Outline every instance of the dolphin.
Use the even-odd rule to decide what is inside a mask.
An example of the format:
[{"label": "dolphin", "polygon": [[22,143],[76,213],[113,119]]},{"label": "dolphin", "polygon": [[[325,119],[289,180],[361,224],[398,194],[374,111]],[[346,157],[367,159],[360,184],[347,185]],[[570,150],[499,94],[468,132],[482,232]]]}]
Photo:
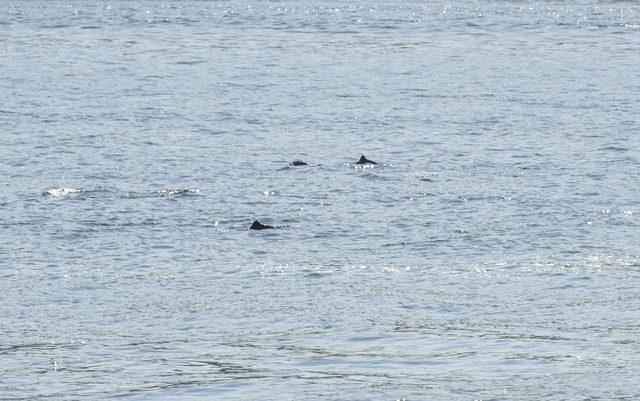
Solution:
[{"label": "dolphin", "polygon": [[257,220],[255,220],[249,229],[254,230],[273,229],[276,227],[269,225],[265,225],[261,223]]},{"label": "dolphin", "polygon": [[363,155],[362,155],[359,160],[359,161],[354,164],[378,164],[378,163],[372,160],[368,159]]},{"label": "dolphin", "polygon": [[289,165],[294,166],[307,166],[311,164],[303,160],[296,160],[289,163],[291,164]]}]

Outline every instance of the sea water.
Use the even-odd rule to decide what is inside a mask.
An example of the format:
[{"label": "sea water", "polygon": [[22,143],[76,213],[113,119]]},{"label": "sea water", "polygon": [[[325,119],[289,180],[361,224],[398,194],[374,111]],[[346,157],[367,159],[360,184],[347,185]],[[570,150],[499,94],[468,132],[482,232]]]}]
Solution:
[{"label": "sea water", "polygon": [[[258,1],[2,1],[0,8],[0,400],[399,400],[636,400],[640,398],[640,22],[640,5],[631,1]],[[249,231],[253,220],[276,226],[276,230]],[[364,166],[354,164],[363,154],[380,164]],[[292,160],[306,160],[310,166],[290,166]]]}]

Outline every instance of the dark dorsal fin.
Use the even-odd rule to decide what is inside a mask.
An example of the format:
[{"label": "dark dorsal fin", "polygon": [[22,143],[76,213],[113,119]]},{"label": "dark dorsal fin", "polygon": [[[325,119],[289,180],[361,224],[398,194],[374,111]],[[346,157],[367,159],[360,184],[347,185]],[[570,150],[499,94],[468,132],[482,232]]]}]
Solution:
[{"label": "dark dorsal fin", "polygon": [[272,229],[276,227],[274,227],[270,225],[265,225],[261,223],[257,220],[255,220],[252,224],[250,228],[250,229],[255,230]]},{"label": "dark dorsal fin", "polygon": [[362,155],[359,160],[356,164],[378,164],[378,163],[372,160],[367,159],[364,155]]}]

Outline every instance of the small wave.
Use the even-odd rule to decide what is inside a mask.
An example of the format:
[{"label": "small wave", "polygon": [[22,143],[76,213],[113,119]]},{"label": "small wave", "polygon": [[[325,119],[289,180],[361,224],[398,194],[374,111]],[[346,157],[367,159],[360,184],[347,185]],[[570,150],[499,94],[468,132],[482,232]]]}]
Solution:
[{"label": "small wave", "polygon": [[49,189],[43,194],[48,195],[49,195],[60,198],[70,197],[78,194],[83,192],[84,191],[80,188],[69,188],[62,187],[58,188],[53,188]]},{"label": "small wave", "polygon": [[486,201],[490,202],[501,201],[508,202],[513,200],[512,196],[492,195],[480,195],[476,196],[470,195],[472,196],[460,196],[451,202],[456,203],[474,202],[479,201]]},{"label": "small wave", "polygon": [[197,194],[201,192],[203,190],[199,189],[163,189],[157,192],[160,196],[185,196],[193,194]]},{"label": "small wave", "polygon": [[439,174],[435,172],[421,171],[418,171],[414,172],[406,173],[405,175],[409,178],[415,179],[423,181],[430,182],[434,181],[434,178]]},{"label": "small wave", "polygon": [[353,164],[353,168],[357,170],[365,170],[372,169],[376,167],[376,165],[372,164]]}]

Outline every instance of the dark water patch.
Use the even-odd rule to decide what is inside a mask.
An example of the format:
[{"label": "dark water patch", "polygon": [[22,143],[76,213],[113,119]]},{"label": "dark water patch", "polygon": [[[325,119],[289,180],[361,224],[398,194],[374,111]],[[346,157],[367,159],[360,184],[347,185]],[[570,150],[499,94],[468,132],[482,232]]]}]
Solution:
[{"label": "dark water patch", "polygon": [[67,364],[61,369],[56,369],[59,371],[63,370],[68,372],[79,373],[92,373],[111,374],[118,373],[126,371],[126,369],[121,367],[117,367],[100,364],[90,365],[71,364]]},{"label": "dark water patch", "polygon": [[[187,18],[183,17],[179,17],[174,19],[173,22],[178,23],[176,24],[187,26],[191,26],[199,24],[202,21],[198,19]],[[172,22],[173,21],[168,21],[168,22]]]},{"label": "dark water patch", "polygon": [[567,290],[575,288],[575,286],[571,284],[563,284],[565,285],[556,286],[548,288],[547,290],[552,291],[563,290]]},{"label": "dark water patch", "polygon": [[527,159],[535,157],[535,155],[521,154],[514,154],[510,156],[510,157],[514,159]]},{"label": "dark water patch", "polygon": [[331,272],[323,271],[314,271],[306,274],[305,277],[316,279],[325,278],[329,276],[331,276],[332,273]]},{"label": "dark water patch", "polygon": [[40,28],[47,29],[62,29],[71,27],[73,25],[65,24],[53,24],[49,25],[41,25]]},{"label": "dark water patch", "polygon": [[593,280],[593,277],[589,276],[578,276],[570,278],[572,279],[570,280],[574,281],[584,281]]},{"label": "dark water patch", "polygon": [[[366,27],[375,31],[376,30],[388,31],[389,30],[396,30],[400,28],[400,27],[396,25],[384,24],[368,24]],[[403,21],[398,21],[401,22],[405,22]]]},{"label": "dark water patch", "polygon": [[190,60],[188,61],[180,61],[174,62],[174,64],[179,65],[190,65],[188,66],[202,64],[207,63],[207,60]]},{"label": "dark water patch", "polygon": [[386,247],[402,247],[408,245],[408,243],[407,241],[404,241],[396,243],[390,243],[384,244],[381,246]]},{"label": "dark water patch", "polygon": [[332,30],[331,33],[333,34],[342,35],[340,34],[349,35],[354,35],[359,33],[362,31],[350,29],[343,29],[341,30]]},{"label": "dark water patch", "polygon": [[17,353],[21,353],[26,352],[26,353],[35,352],[44,352],[59,349],[67,349],[80,348],[84,346],[84,344],[80,342],[69,342],[65,343],[51,342],[46,343],[31,343],[19,344],[0,346],[0,354],[8,355]]},{"label": "dark water patch", "polygon": [[630,150],[629,148],[616,146],[607,146],[597,149],[603,151],[622,152],[626,152]]},{"label": "dark water patch", "polygon": [[160,361],[169,365],[196,367],[210,367],[217,370],[221,374],[238,374],[259,372],[258,370],[237,364],[219,361],[217,357],[210,356],[211,359],[203,359],[207,356],[204,356],[198,359],[169,359],[161,358]]}]

